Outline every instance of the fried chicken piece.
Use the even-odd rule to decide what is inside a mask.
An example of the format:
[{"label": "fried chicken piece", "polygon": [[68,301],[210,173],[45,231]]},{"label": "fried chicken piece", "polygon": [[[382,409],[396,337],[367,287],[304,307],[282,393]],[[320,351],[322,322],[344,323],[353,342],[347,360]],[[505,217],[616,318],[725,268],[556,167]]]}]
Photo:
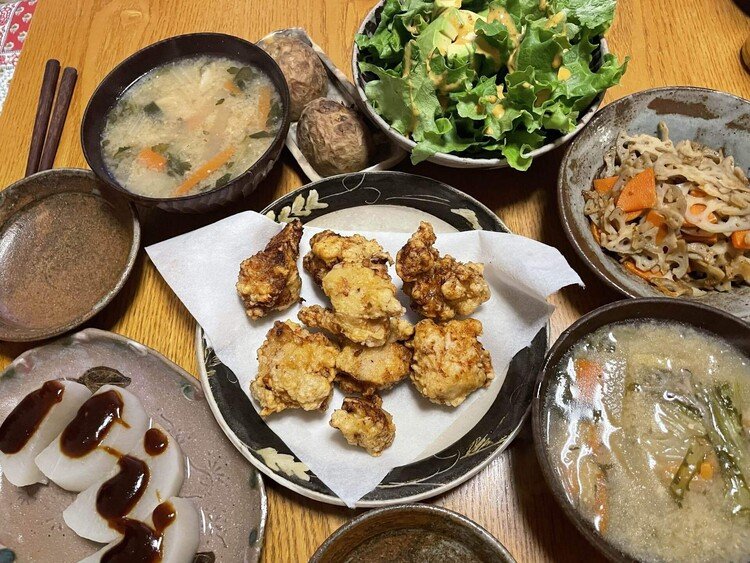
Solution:
[{"label": "fried chicken piece", "polygon": [[490,289],[483,276],[484,265],[480,263],[461,263],[449,255],[441,257],[433,245],[437,239],[429,222],[421,222],[418,229],[397,254],[396,265],[397,273],[404,283],[403,292],[410,297],[412,309],[423,316],[441,321],[451,320],[458,315],[469,315],[490,298]]},{"label": "fried chicken piece", "polygon": [[346,397],[343,401],[342,408],[334,411],[330,420],[330,426],[339,429],[349,444],[362,447],[372,456],[378,456],[393,443],[396,428],[391,415],[382,408],[382,400],[376,394],[366,398]]},{"label": "fried chicken piece", "polygon": [[403,344],[398,342],[390,342],[380,347],[365,347],[350,342],[343,345],[336,361],[337,374],[336,381],[344,392],[351,393],[371,394],[375,391],[389,389],[402,380],[409,374],[412,355],[411,350]]},{"label": "fried chicken piece", "polygon": [[334,266],[323,278],[322,287],[325,294],[329,297],[333,310],[339,315],[359,319],[387,319],[391,317],[400,316],[406,311],[396,297],[396,289],[384,264],[368,265],[361,263],[343,262]]},{"label": "fried chicken piece", "polygon": [[368,262],[372,264],[389,264],[393,262],[392,258],[377,241],[368,239],[357,234],[349,236],[343,236],[327,230],[314,235],[310,240],[311,250],[303,259],[303,266],[306,271],[311,274],[318,285],[322,284],[323,277],[337,264],[341,262],[352,262],[359,263]]},{"label": "fried chicken piece", "polygon": [[263,317],[273,310],[284,310],[300,300],[301,280],[297,266],[297,259],[299,255],[299,245],[302,234],[302,223],[295,219],[269,241],[265,249],[250,257],[242,262],[236,287],[248,315],[252,320]]},{"label": "fried chicken piece", "polygon": [[309,327],[322,329],[337,337],[342,337],[359,344],[370,347],[382,346],[390,341],[405,340],[413,331],[412,325],[406,320],[393,317],[382,319],[359,319],[339,314],[330,309],[326,309],[318,305],[301,308],[298,314],[299,320]]},{"label": "fried chicken piece", "polygon": [[338,346],[321,333],[311,333],[298,324],[291,321],[281,322],[277,321],[267,334],[265,341],[258,351],[258,374],[250,385],[252,395],[256,398],[262,407],[261,417],[290,408],[300,408],[306,410],[325,410],[333,390],[332,383],[336,374],[335,368],[336,358],[339,351]]},{"label": "fried chicken piece", "polygon": [[482,323],[475,319],[455,320],[442,324],[437,324],[431,320],[427,319],[417,323],[413,339],[407,344],[412,348],[413,353],[411,378],[418,391],[434,403],[457,407],[473,392],[481,387],[487,387],[494,377],[490,355],[476,338],[482,334]]}]

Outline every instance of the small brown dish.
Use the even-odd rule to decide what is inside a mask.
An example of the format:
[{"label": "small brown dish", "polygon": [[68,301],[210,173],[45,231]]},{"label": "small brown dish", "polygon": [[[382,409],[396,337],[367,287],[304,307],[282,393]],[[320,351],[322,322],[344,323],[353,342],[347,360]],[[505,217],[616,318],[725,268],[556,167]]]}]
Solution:
[{"label": "small brown dish", "polygon": [[[127,58],[110,72],[97,87],[86,108],[81,126],[81,141],[85,158],[92,171],[106,184],[138,204],[157,207],[166,211],[190,213],[204,212],[249,195],[266,176],[278,160],[290,125],[290,100],[288,86],[278,65],[263,49],[252,43],[237,37],[218,33],[194,33],[169,38],[146,47]],[[131,192],[117,182],[105,164],[101,144],[101,140],[108,113],[127,89],[140,77],[157,67],[176,60],[199,55],[213,55],[232,58],[258,67],[267,74],[281,97],[281,125],[269,147],[249,169],[221,187],[195,194],[170,198],[149,197]]]},{"label": "small brown dish", "polygon": [[373,510],[356,517],[340,528],[325,541],[310,559],[310,563],[367,563],[379,561],[390,561],[394,563],[493,563],[497,562],[516,563],[513,558],[502,544],[478,524],[461,515],[441,507],[419,504],[406,504]]},{"label": "small brown dish", "polygon": [[624,321],[650,319],[682,323],[711,333],[731,344],[750,357],[750,325],[727,312],[691,301],[664,298],[642,298],[618,301],[601,307],[583,316],[564,331],[548,351],[543,368],[538,376],[532,406],[532,421],[535,450],[546,481],[556,499],[566,514],[583,536],[612,561],[621,562],[636,562],[634,558],[621,550],[595,529],[591,521],[583,516],[567,498],[563,484],[553,465],[554,461],[549,454],[548,404],[547,397],[559,363],[568,351],[583,338],[604,326]]},{"label": "small brown dish", "polygon": [[[649,89],[620,98],[597,112],[580,134],[571,142],[561,164],[558,179],[558,208],[563,228],[572,246],[588,267],[607,285],[630,297],[664,297],[663,293],[654,286],[624,269],[615,256],[605,251],[595,240],[591,231],[589,218],[584,214],[585,201],[582,193],[591,189],[594,179],[599,177],[604,165],[604,154],[615,144],[619,132],[624,129],[631,134],[642,133],[655,135],[659,121],[665,121],[674,141],[689,139],[710,147],[723,149],[724,153],[735,157],[736,165],[748,172],[750,149],[750,101],[724,92],[702,88],[682,86]],[[750,287],[744,286],[729,292],[709,292],[702,296],[686,298],[728,311],[744,319],[750,318]]]},{"label": "small brown dish", "polygon": [[132,270],[140,243],[140,226],[132,205],[123,196],[107,191],[90,171],[76,169],[57,169],[37,173],[17,182],[0,192],[0,341],[32,341],[56,336],[72,329],[90,318],[106,306],[121,289]]}]

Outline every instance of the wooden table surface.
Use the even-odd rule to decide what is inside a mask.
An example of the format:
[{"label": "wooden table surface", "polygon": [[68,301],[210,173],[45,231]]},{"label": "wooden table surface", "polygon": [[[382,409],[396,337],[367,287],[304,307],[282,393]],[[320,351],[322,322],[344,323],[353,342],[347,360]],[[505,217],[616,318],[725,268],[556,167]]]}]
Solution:
[{"label": "wooden table surface", "polygon": [[[125,57],[156,40],[187,32],[220,31],[255,41],[273,29],[302,26],[347,75],[354,31],[375,0],[214,0],[40,0],[0,121],[0,185],[6,185],[22,177],[45,60],[55,58],[78,69],[79,79],[55,166],[85,167],[79,140],[79,127],[87,101],[104,75]],[[607,93],[607,101],[650,87],[669,85],[707,86],[750,98],[750,77],[739,60],[740,47],[750,32],[750,1],[736,0],[620,0],[614,28],[607,34],[611,51],[632,58],[621,84]],[[474,478],[432,502],[467,515],[493,533],[519,561],[588,561],[601,559],[565,518],[548,491],[535,458],[528,424],[513,445]],[[584,267],[574,254],[561,229],[555,205],[556,176],[562,153],[561,149],[537,160],[527,174],[506,170],[467,173],[425,164],[413,168],[407,161],[398,168],[437,178],[464,190],[495,210],[513,231],[558,247],[587,283],[586,289],[568,288],[551,299],[557,307],[552,319],[554,337],[580,315],[617,298]],[[194,321],[142,252],[132,275],[117,299],[86,325],[127,335],[159,351],[195,375]],[[269,513],[264,552],[266,562],[306,561],[323,540],[356,512],[303,499],[267,480]],[[150,212],[143,215],[145,245],[184,232],[244,209],[258,209],[307,181],[286,151],[279,165],[248,200],[210,215],[187,217]],[[0,369],[31,345],[0,343]]]}]

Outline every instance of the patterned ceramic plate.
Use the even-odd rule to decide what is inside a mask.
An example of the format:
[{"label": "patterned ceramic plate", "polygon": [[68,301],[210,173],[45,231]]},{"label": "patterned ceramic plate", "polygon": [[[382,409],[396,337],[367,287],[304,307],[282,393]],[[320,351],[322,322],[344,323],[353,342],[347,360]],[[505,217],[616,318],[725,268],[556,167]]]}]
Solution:
[{"label": "patterned ceramic plate", "polygon": [[[266,498],[263,483],[257,471],[248,464],[216,427],[198,382],[194,378],[156,352],[134,341],[112,333],[95,329],[86,330],[22,354],[0,375],[0,420],[4,419],[19,400],[46,380],[63,377],[76,378],[92,367],[105,365],[116,369],[131,379],[128,389],[140,398],[146,411],[178,441],[187,459],[186,479],[179,495],[192,499],[201,510],[203,529],[199,551],[206,554],[195,560],[207,563],[217,561],[253,563],[258,561],[262,544],[266,514]],[[18,561],[36,563],[80,560],[102,546],[81,538],[65,526],[61,513],[76,497],[53,484],[16,488],[0,477],[0,547],[0,562],[13,561],[11,550]]]},{"label": "patterned ceramic plate", "polygon": [[[462,231],[474,229],[508,232],[508,228],[484,205],[456,189],[432,179],[398,172],[371,172],[332,177],[305,186],[272,203],[264,212],[273,219],[284,222],[296,217],[311,225],[337,229],[412,232],[422,219],[430,220],[438,231]],[[547,347],[547,330],[543,329],[530,345],[515,356],[496,399],[479,423],[462,435],[452,436],[440,451],[404,466],[394,468],[377,487],[356,504],[360,507],[381,506],[420,500],[443,493],[472,477],[508,446],[518,431],[530,408],[534,381]],[[333,504],[344,504],[303,463],[299,462],[281,439],[268,428],[238,385],[236,376],[219,361],[199,326],[197,332],[197,352],[201,379],[210,407],[223,430],[243,455],[265,474],[282,485],[309,498]]]}]

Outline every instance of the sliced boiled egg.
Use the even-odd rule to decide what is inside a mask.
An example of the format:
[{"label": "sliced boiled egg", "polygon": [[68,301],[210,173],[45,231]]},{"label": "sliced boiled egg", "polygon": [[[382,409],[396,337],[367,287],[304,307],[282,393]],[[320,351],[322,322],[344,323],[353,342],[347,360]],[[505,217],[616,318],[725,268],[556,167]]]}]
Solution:
[{"label": "sliced boiled egg", "polygon": [[24,397],[5,419],[0,426],[0,472],[15,486],[25,486],[37,483],[46,483],[47,479],[34,462],[40,452],[45,449],[75,416],[80,406],[91,396],[91,392],[85,386],[73,381],[61,380],[50,380]]},{"label": "sliced boiled egg", "polygon": [[79,492],[84,490],[108,475],[122,455],[130,451],[148,428],[149,418],[138,398],[124,389],[113,385],[104,385],[80,406],[75,416],[62,431],[36,458],[36,464],[43,474],[64,489]]},{"label": "sliced boiled egg", "polygon": [[119,460],[110,473],[79,494],[75,500],[62,514],[67,525],[80,536],[95,541],[104,543],[113,541],[120,535],[112,521],[124,517],[140,520],[146,520],[157,505],[166,499],[179,494],[184,478],[184,457],[176,440],[159,425],[154,424],[141,438],[132,450]]},{"label": "sliced boiled egg", "polygon": [[122,534],[121,538],[109,544],[78,563],[118,562],[161,563],[192,563],[200,542],[201,522],[199,512],[190,500],[177,497],[171,497],[156,507],[149,518],[144,522],[125,518],[116,523]]}]

